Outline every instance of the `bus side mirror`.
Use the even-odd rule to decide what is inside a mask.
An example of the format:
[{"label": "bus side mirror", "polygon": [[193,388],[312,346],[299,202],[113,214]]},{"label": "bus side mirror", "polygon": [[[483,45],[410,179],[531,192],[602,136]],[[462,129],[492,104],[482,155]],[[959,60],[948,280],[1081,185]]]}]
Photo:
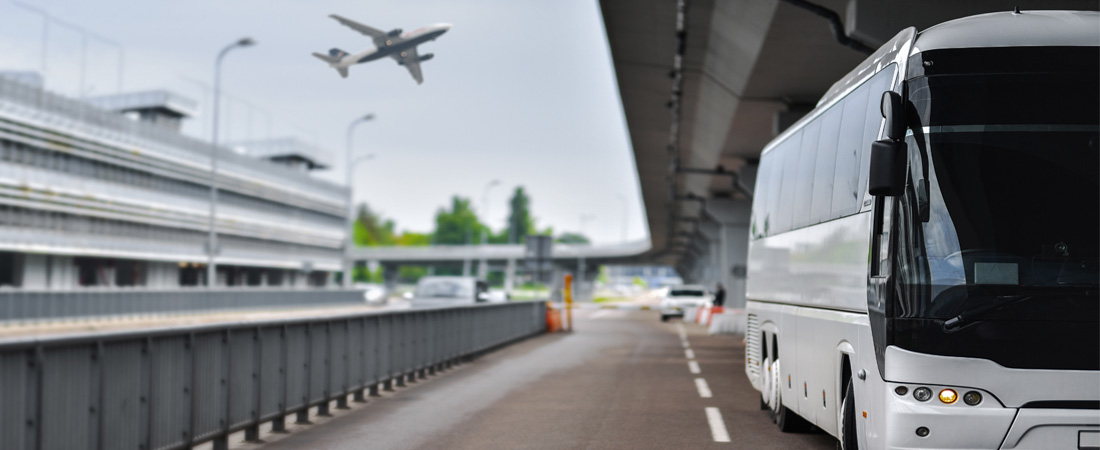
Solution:
[{"label": "bus side mirror", "polygon": [[885,134],[887,138],[894,140],[901,140],[905,138],[906,124],[906,112],[902,98],[898,93],[891,91],[887,91],[882,94],[880,105],[880,111],[885,121]]},{"label": "bus side mirror", "polygon": [[899,196],[903,192],[905,172],[905,164],[907,152],[906,142],[887,139],[872,142],[870,160],[870,170],[868,182],[869,193],[873,196]]}]

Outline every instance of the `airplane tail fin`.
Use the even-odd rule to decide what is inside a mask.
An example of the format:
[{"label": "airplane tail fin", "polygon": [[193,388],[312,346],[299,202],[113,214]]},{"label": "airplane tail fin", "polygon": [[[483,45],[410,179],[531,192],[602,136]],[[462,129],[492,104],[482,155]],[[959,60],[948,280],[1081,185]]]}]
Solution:
[{"label": "airplane tail fin", "polygon": [[339,61],[338,59],[330,57],[330,56],[314,52],[316,53],[312,53],[312,55],[321,60],[331,65],[338,63]]},{"label": "airplane tail fin", "polygon": [[338,60],[342,59],[350,53],[346,52],[337,48],[333,48],[329,50],[329,55],[334,58]]},{"label": "airplane tail fin", "polygon": [[313,56],[327,63],[332,67],[336,69],[342,78],[347,78],[348,74],[348,69],[345,67],[337,67],[342,57],[347,54],[337,49],[332,49],[329,56],[319,53],[312,53]]}]

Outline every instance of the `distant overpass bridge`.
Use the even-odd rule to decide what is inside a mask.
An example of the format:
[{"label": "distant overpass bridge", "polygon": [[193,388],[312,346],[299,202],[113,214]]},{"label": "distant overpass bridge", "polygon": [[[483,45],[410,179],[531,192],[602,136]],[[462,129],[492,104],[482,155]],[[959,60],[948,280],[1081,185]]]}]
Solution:
[{"label": "distant overpass bridge", "polygon": [[[382,265],[388,278],[401,265],[414,265],[434,267],[461,265],[465,273],[472,274],[476,264],[478,276],[485,277],[490,267],[504,267],[506,288],[510,288],[519,264],[525,260],[525,246],[520,244],[489,245],[445,245],[414,247],[357,247],[350,253],[356,264],[375,262]],[[600,264],[644,262],[640,257],[650,249],[649,239],[615,244],[552,244],[551,259],[555,267],[585,274],[584,280],[592,278]],[[479,262],[485,259],[487,266],[481,266]]]}]

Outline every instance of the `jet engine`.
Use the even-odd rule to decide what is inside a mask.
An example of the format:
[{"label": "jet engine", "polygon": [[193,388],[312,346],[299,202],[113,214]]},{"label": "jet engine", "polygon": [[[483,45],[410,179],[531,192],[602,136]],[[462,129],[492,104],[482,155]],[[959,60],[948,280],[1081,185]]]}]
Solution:
[{"label": "jet engine", "polygon": [[390,37],[397,37],[402,34],[403,30],[399,28],[390,31],[386,34]]},{"label": "jet engine", "polygon": [[434,56],[435,55],[430,53],[419,57],[418,61],[422,62],[425,61],[432,59]]}]

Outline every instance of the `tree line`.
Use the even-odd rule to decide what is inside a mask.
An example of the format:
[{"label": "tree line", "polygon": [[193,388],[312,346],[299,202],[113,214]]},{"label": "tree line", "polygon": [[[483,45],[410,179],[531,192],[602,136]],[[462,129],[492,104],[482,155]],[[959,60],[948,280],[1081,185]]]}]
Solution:
[{"label": "tree line", "polygon": [[[398,233],[396,223],[391,219],[387,219],[364,203],[359,205],[356,219],[353,224],[353,241],[356,246],[413,246],[482,244],[483,230],[489,244],[524,243],[529,235],[555,235],[552,226],[537,230],[535,218],[531,215],[531,200],[522,186],[517,186],[508,202],[509,212],[505,228],[495,231],[483,221],[472,207],[470,199],[453,195],[449,206],[438,209],[435,216],[434,231],[423,233],[406,230]],[[589,243],[589,239],[578,233],[567,232],[557,236],[555,241],[566,243]]]}]

